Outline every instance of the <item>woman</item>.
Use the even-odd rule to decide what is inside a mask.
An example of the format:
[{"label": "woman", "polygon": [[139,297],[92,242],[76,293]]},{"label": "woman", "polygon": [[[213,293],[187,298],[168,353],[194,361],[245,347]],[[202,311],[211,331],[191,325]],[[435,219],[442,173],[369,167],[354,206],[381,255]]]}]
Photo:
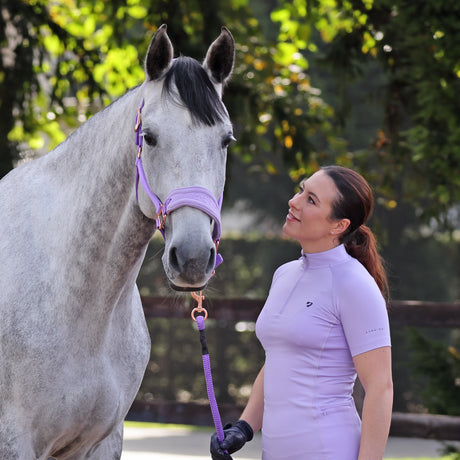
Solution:
[{"label": "woman", "polygon": [[[279,267],[274,275],[269,295],[257,322],[256,333],[265,350],[265,363],[254,383],[250,398],[240,420],[225,430],[225,440],[220,445],[214,433],[211,442],[212,458],[226,460],[252,438],[254,432],[262,428],[262,460],[382,460],[389,431],[392,407],[391,345],[385,298],[388,288],[386,276],[372,231],[364,225],[372,211],[373,199],[370,187],[360,175],[349,169],[337,166],[323,168],[302,183],[299,191],[289,202],[289,210],[283,229],[285,234],[297,240],[302,246],[302,258]],[[352,390],[357,373],[365,391],[361,423],[352,398]]]}]

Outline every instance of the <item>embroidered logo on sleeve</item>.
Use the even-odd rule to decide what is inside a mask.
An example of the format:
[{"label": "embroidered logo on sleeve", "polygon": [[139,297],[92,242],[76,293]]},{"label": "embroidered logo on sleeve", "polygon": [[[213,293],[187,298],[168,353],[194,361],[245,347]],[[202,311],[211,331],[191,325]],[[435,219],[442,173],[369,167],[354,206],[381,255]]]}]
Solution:
[{"label": "embroidered logo on sleeve", "polygon": [[381,327],[379,328],[375,328],[366,330],[365,333],[366,334],[370,334],[380,332],[384,330],[385,329]]},{"label": "embroidered logo on sleeve", "polygon": [[312,306],[313,304],[313,302],[309,301],[306,302],[306,307],[308,308]]}]

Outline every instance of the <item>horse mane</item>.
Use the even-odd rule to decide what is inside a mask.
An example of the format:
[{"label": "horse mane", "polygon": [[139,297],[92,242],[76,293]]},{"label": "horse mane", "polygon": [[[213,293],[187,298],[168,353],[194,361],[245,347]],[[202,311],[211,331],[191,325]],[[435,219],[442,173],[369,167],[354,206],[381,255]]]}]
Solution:
[{"label": "horse mane", "polygon": [[[188,57],[183,56],[174,59],[172,64],[164,78],[163,92],[173,99],[177,104],[187,107],[191,114],[193,119],[210,126],[216,125],[216,123],[225,119],[227,115],[226,110],[214,86],[204,68],[194,59]],[[172,82],[174,82],[177,89],[178,95],[172,88]]]}]

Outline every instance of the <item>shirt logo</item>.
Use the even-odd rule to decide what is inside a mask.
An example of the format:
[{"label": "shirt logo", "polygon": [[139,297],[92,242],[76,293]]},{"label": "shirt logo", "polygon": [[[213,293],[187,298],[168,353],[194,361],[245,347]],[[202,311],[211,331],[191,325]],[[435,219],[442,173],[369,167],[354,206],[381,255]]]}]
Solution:
[{"label": "shirt logo", "polygon": [[369,334],[379,332],[384,330],[385,329],[381,327],[379,328],[369,329],[365,331],[365,334]]},{"label": "shirt logo", "polygon": [[306,302],[306,307],[308,308],[312,306],[313,304],[313,302],[309,301]]}]

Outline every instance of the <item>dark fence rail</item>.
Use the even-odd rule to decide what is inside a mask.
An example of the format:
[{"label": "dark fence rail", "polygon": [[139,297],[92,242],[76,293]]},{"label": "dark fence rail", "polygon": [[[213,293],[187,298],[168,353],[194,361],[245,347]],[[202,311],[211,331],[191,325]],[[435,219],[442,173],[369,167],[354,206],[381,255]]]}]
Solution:
[{"label": "dark fence rail", "polygon": [[[392,301],[389,309],[390,325],[395,326],[407,326],[437,328],[460,328],[460,303],[443,303],[412,301]],[[390,435],[398,437],[406,437],[429,438],[443,440],[460,441],[460,417],[440,415],[393,413]],[[172,401],[158,402],[135,401],[132,407],[128,418],[139,420],[148,420],[166,423],[180,423],[200,425],[213,425],[208,404],[192,403],[181,403]],[[210,318],[234,321],[256,321],[258,314],[263,306],[264,300],[258,299],[205,299],[203,305],[208,311]],[[190,312],[193,306],[188,298],[184,298],[180,303],[177,298],[157,297],[142,297],[143,304],[146,317],[179,318],[190,318]],[[235,420],[241,412],[242,407],[224,404],[219,407],[223,420]]]},{"label": "dark fence rail", "polygon": [[[413,301],[392,301],[389,307],[389,314],[391,325],[398,326],[431,327],[454,328],[460,328],[460,303],[444,303]],[[203,305],[208,311],[211,318],[235,321],[255,321],[264,304],[264,299],[231,298],[229,299],[205,299]],[[177,298],[159,297],[142,297],[146,317],[181,318],[190,318],[191,302],[185,298],[181,306]]]}]

